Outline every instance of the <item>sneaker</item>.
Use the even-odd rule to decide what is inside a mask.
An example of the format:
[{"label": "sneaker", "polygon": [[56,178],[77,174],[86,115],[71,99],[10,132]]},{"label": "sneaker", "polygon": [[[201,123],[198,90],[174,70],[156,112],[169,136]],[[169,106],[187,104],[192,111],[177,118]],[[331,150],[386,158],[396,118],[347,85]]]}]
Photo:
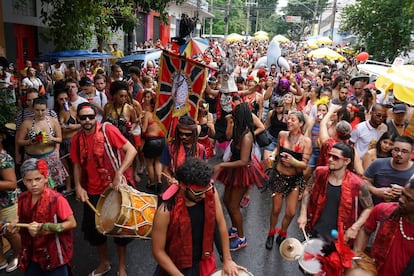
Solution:
[{"label": "sneaker", "polygon": [[245,238],[242,239],[237,237],[237,238],[232,239],[230,242],[230,251],[236,251],[243,248],[247,246],[247,239]]},{"label": "sneaker", "polygon": [[280,235],[279,234],[276,238],[276,243],[280,246],[282,242],[287,238]]},{"label": "sneaker", "polygon": [[6,272],[11,272],[15,271],[18,267],[18,258],[13,258],[8,264],[7,269],[6,267]]},{"label": "sneaker", "polygon": [[236,228],[232,227],[230,227],[228,231],[229,236],[229,240],[230,239],[238,237],[238,230]]},{"label": "sneaker", "polygon": [[74,190],[69,191],[65,190],[64,190],[61,192],[64,197],[66,197],[70,196],[74,194]]}]

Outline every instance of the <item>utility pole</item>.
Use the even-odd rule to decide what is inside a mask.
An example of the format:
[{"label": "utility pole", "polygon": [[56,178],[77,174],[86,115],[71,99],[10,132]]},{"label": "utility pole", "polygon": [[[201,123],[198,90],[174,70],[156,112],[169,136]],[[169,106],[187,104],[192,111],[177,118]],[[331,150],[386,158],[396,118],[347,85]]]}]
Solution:
[{"label": "utility pole", "polygon": [[[210,20],[209,25],[210,23],[210,29],[209,31],[210,35],[210,39],[212,38],[213,30],[213,17],[211,17]],[[213,14],[213,6],[214,0],[211,0],[210,9],[210,13]]]},{"label": "utility pole", "polygon": [[250,2],[248,2],[249,0],[246,1],[247,11],[246,21],[245,32],[246,37],[249,33],[250,17]]},{"label": "utility pole", "polygon": [[[257,6],[256,0],[246,0],[245,5],[247,6],[247,10],[246,25],[246,30],[245,28],[246,37],[249,33],[250,29],[250,6],[254,5]],[[255,1],[253,2],[248,2],[250,1]]]},{"label": "utility pole", "polygon": [[333,40],[334,33],[335,21],[336,12],[337,0],[334,0],[333,3],[332,14],[330,30],[330,38]]},{"label": "utility pole", "polygon": [[225,19],[224,17],[225,23],[225,29],[224,36],[226,37],[228,35],[229,25],[229,18],[230,4],[231,0],[227,0],[226,4],[225,15]]},{"label": "utility pole", "polygon": [[201,0],[197,0],[197,4],[196,17],[196,24],[197,36],[201,37],[201,22],[199,16],[200,11],[201,7]]},{"label": "utility pole", "polygon": [[256,17],[255,32],[259,31],[258,30],[258,26],[259,18],[259,9],[256,9]]},{"label": "utility pole", "polygon": [[316,29],[317,19],[317,14],[319,7],[319,0],[316,0],[315,6],[313,14],[313,18],[312,22],[313,24],[312,35],[318,35],[319,33],[320,32]]}]

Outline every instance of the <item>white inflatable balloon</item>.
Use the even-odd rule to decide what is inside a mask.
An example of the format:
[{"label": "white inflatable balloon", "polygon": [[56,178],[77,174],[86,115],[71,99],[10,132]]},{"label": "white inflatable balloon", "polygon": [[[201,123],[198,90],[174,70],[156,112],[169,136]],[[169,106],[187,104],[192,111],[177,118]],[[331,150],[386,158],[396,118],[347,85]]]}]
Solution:
[{"label": "white inflatable balloon", "polygon": [[[267,56],[262,56],[264,57],[260,57],[255,64],[254,69],[261,69],[266,67],[267,63]],[[269,66],[268,68],[270,68]]]},{"label": "white inflatable balloon", "polygon": [[267,52],[267,68],[270,68],[272,64],[276,64],[277,66],[278,59],[281,55],[281,50],[278,42],[273,40],[270,42]]},{"label": "white inflatable balloon", "polygon": [[281,68],[283,68],[287,70],[288,71],[290,71],[290,67],[289,63],[284,57],[280,56],[277,60],[277,65]]}]

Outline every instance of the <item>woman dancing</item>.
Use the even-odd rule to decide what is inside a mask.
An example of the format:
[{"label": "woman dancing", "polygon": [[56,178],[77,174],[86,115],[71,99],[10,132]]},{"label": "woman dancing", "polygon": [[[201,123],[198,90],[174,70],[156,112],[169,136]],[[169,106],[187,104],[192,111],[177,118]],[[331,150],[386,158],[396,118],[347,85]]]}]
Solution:
[{"label": "woman dancing", "polygon": [[240,204],[243,197],[247,190],[255,184],[261,187],[262,183],[266,176],[262,171],[262,167],[260,162],[256,157],[251,155],[254,141],[254,127],[252,114],[247,103],[241,103],[235,107],[234,114],[228,123],[233,125],[233,140],[231,146],[231,150],[232,154],[230,160],[219,164],[214,167],[215,172],[218,172],[217,179],[225,185],[225,189],[223,199],[224,204],[231,218],[232,226],[229,231],[229,238],[231,238],[230,247],[230,251],[235,251],[248,246],[243,227],[243,218],[240,209]]},{"label": "woman dancing", "polygon": [[[312,152],[311,139],[302,134],[302,128],[305,123],[304,114],[299,111],[291,111],[288,116],[287,125],[288,131],[279,131],[278,144],[276,149],[273,153],[273,157],[276,159],[273,172],[269,182],[269,189],[273,192],[272,199],[272,206],[270,218],[270,225],[266,245],[267,250],[273,247],[275,233],[279,233],[276,241],[279,245],[286,238],[288,227],[296,212],[299,195],[302,191],[304,187],[304,179],[303,172],[306,168]],[[285,214],[282,221],[281,229],[276,228],[284,197],[286,198],[286,203]]]}]

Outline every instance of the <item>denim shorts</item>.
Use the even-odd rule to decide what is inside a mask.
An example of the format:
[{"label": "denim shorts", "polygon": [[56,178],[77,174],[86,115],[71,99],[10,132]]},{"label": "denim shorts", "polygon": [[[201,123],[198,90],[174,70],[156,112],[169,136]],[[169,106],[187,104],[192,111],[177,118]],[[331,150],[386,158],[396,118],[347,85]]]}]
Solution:
[{"label": "denim shorts", "polygon": [[308,163],[308,167],[312,167],[312,168],[316,167],[317,161],[319,157],[320,153],[320,148],[312,148],[312,154],[310,159]]},{"label": "denim shorts", "polygon": [[277,138],[271,135],[269,135],[269,139],[271,140],[271,143],[265,147],[264,146],[264,150],[269,151],[274,151],[277,146],[278,141]]}]

